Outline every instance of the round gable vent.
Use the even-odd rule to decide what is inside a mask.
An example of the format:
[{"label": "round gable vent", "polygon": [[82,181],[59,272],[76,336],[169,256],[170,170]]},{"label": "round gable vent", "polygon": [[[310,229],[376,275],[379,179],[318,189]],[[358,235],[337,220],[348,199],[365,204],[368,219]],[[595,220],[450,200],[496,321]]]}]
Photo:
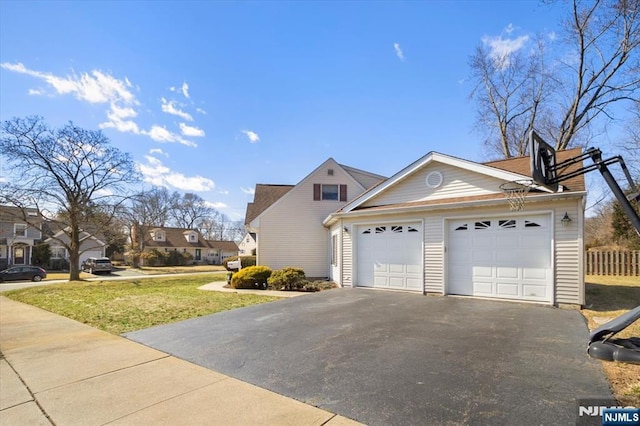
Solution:
[{"label": "round gable vent", "polygon": [[428,173],[426,177],[426,184],[429,188],[433,188],[434,189],[440,187],[443,183],[444,178],[442,173],[438,171],[433,171],[429,173]]}]

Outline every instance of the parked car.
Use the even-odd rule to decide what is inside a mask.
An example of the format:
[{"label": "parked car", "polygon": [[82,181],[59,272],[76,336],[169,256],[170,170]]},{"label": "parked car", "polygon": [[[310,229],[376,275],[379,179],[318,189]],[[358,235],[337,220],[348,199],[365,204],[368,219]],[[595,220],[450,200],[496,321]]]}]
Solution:
[{"label": "parked car", "polygon": [[8,281],[23,280],[30,280],[38,282],[45,278],[46,278],[47,274],[45,270],[39,267],[35,266],[15,266],[4,270],[0,271],[0,282]]},{"label": "parked car", "polygon": [[106,257],[97,258],[93,257],[90,257],[83,262],[81,266],[81,270],[88,272],[91,274],[105,273],[110,274],[112,270],[112,265],[110,259]]}]

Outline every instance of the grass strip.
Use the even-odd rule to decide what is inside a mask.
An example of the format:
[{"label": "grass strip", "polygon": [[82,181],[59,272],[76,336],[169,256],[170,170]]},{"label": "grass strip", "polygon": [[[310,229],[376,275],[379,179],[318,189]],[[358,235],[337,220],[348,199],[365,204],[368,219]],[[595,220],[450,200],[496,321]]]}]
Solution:
[{"label": "grass strip", "polygon": [[111,281],[73,282],[21,289],[3,293],[6,297],[41,308],[115,334],[147,328],[157,325],[170,323],[232,309],[278,300],[277,297],[198,290],[198,287],[211,282],[225,280],[225,274],[199,274],[191,276],[136,279],[124,281]]}]

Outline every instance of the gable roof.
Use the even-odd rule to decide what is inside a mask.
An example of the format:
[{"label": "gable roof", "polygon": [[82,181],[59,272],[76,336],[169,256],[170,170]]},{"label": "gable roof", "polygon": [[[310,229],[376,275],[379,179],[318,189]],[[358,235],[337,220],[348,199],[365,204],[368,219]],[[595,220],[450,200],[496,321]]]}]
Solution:
[{"label": "gable roof", "polygon": [[295,185],[274,185],[256,184],[253,203],[248,203],[245,218],[245,226],[250,226],[251,222],[253,221],[265,211],[278,202],[293,188],[304,183],[319,170],[329,163],[341,168],[347,175],[351,177],[356,185],[360,186],[361,190],[365,190],[384,180],[384,176],[379,175],[337,163],[334,159],[330,157],[322,163]]},{"label": "gable roof", "polygon": [[257,217],[264,211],[294,187],[294,185],[264,184],[256,184],[254,195],[254,201],[247,204],[247,208],[245,216],[245,225],[247,225]]},{"label": "gable roof", "polygon": [[5,205],[0,205],[0,221],[12,222],[19,221],[23,222],[25,216],[30,219],[34,219],[34,221],[42,220],[42,217],[39,212],[36,208],[22,208],[13,206]]},{"label": "gable roof", "polygon": [[[322,223],[326,225],[332,222],[335,217],[355,210],[375,212],[420,208],[431,206],[435,208],[449,204],[482,203],[489,203],[505,199],[501,193],[466,196],[420,201],[416,201],[386,205],[363,207],[363,204],[377,195],[400,182],[432,162],[439,162],[497,178],[506,182],[531,178],[529,157],[519,157],[503,160],[488,162],[483,164],[461,159],[436,152],[430,152],[385,181],[365,192],[336,212],[326,218]],[[563,193],[572,192],[580,193],[585,191],[584,175],[580,175],[563,182]],[[558,151],[556,155],[557,163],[581,155],[581,148],[575,148],[570,150]],[[558,196],[554,193],[534,184],[531,193],[544,193],[548,196]],[[561,172],[566,173],[582,168],[582,162],[577,162]]]},{"label": "gable roof", "polygon": [[234,241],[218,240],[207,240],[207,242],[211,248],[218,249],[220,249],[224,251],[228,251],[237,252],[239,249],[237,245]]},{"label": "gable roof", "polygon": [[[147,230],[144,234],[144,243],[145,247],[165,247],[170,248],[184,247],[209,248],[210,246],[197,229],[191,229],[167,227],[156,227]],[[151,231],[156,231],[161,230],[165,232],[165,241],[155,241],[150,234]],[[191,232],[197,233],[198,241],[196,242],[188,242],[184,235]]]},{"label": "gable roof", "polygon": [[387,177],[369,172],[341,164],[339,164],[345,171],[348,174],[355,180],[365,189],[369,189],[374,186],[387,179]]},{"label": "gable roof", "polygon": [[[484,163],[485,165],[509,171],[520,174],[524,176],[531,177],[531,170],[530,157],[519,157],[508,159],[488,162]],[[580,175],[562,182],[563,191],[585,191],[585,182],[584,175]],[[568,159],[579,156],[582,152],[582,148],[575,148],[556,152],[556,162],[559,163]],[[583,163],[579,162],[568,167],[561,173],[566,173],[578,170],[583,167]]]}]

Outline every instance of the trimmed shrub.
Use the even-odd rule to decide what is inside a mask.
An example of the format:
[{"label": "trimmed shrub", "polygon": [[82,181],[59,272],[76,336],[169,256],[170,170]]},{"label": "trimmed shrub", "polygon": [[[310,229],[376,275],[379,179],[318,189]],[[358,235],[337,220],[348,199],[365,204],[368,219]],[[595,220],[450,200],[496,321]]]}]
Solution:
[{"label": "trimmed shrub", "polygon": [[144,264],[151,267],[164,265],[166,262],[166,255],[162,252],[156,249],[152,249],[148,252],[142,253],[140,257],[144,260]]},{"label": "trimmed shrub", "polygon": [[191,263],[194,257],[189,253],[186,252],[184,253],[175,250],[168,252],[166,259],[166,266],[182,266]]},{"label": "trimmed shrub", "polygon": [[256,266],[256,256],[232,256],[227,258],[222,261],[222,265],[229,271],[236,271],[236,269],[231,269],[227,266],[229,261],[234,261],[240,259],[242,268],[246,268],[252,266]]},{"label": "trimmed shrub", "polygon": [[280,270],[274,271],[267,282],[270,288],[276,290],[285,290],[289,291],[302,289],[306,282],[306,277],[304,272],[301,268],[287,267]]},{"label": "trimmed shrub", "polygon": [[231,287],[238,289],[254,289],[258,288],[262,289],[265,287],[262,285],[267,283],[269,278],[272,273],[271,269],[265,266],[249,266],[251,267],[244,268],[233,274],[231,281]]}]

